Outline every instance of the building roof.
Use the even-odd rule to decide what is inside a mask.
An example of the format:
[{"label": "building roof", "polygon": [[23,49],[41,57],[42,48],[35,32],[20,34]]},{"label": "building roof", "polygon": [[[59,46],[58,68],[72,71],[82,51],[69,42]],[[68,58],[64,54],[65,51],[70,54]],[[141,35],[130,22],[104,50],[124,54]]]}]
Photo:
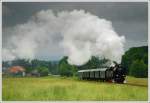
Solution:
[{"label": "building roof", "polygon": [[109,68],[98,68],[96,69],[92,69],[82,70],[77,71],[79,72],[86,72],[99,71],[105,71]]},{"label": "building roof", "polygon": [[9,72],[13,73],[24,72],[25,70],[23,67],[19,66],[14,66],[10,68],[9,67]]}]

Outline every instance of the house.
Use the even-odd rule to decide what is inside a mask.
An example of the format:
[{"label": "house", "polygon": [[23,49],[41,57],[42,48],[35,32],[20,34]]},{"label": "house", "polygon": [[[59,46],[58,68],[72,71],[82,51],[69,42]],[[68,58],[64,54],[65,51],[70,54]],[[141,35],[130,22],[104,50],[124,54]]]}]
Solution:
[{"label": "house", "polygon": [[13,76],[23,76],[24,78],[25,74],[25,69],[23,67],[19,66],[14,66],[9,68],[9,73]]}]

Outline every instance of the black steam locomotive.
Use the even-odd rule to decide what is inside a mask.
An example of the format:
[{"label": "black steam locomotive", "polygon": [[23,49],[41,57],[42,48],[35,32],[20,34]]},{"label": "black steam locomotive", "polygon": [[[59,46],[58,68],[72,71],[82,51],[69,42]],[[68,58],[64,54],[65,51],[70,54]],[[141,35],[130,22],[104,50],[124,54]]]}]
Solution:
[{"label": "black steam locomotive", "polygon": [[123,69],[121,65],[114,62],[115,65],[113,66],[108,67],[110,68],[101,68],[93,69],[83,70],[79,70],[78,72],[80,79],[85,80],[100,80],[113,82],[120,83],[124,83],[126,75],[126,70],[124,68]]}]

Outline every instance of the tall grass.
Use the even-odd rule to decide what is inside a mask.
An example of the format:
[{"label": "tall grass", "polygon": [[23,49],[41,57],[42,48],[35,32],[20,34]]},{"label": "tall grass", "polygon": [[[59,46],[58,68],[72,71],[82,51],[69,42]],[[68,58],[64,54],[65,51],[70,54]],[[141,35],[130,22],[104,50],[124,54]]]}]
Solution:
[{"label": "tall grass", "polygon": [[[2,99],[5,101],[11,100],[12,101],[31,100],[29,101],[35,100],[39,101],[54,100],[94,100],[112,100],[110,101],[117,100],[136,100],[140,101],[147,100],[148,98],[148,88],[146,84],[145,86],[147,79],[143,80],[145,81],[143,85],[138,85],[136,84],[138,80],[138,83],[143,82],[141,79],[136,79],[128,77],[128,81],[132,82],[136,85],[120,84],[116,84],[103,82],[87,81],[83,81],[75,79],[70,78],[52,77],[42,77],[40,78],[3,78],[2,91]],[[136,83],[133,82],[136,81]]]}]

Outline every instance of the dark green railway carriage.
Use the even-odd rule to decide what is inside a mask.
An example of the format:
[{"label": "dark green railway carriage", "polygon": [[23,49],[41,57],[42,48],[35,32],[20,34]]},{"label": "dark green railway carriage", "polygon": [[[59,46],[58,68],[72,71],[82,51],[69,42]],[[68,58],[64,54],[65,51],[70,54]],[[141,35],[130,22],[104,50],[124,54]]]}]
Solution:
[{"label": "dark green railway carriage", "polygon": [[113,78],[113,71],[107,68],[97,68],[99,69],[94,69],[82,70],[78,71],[80,79],[86,79],[99,80],[108,80]]}]

